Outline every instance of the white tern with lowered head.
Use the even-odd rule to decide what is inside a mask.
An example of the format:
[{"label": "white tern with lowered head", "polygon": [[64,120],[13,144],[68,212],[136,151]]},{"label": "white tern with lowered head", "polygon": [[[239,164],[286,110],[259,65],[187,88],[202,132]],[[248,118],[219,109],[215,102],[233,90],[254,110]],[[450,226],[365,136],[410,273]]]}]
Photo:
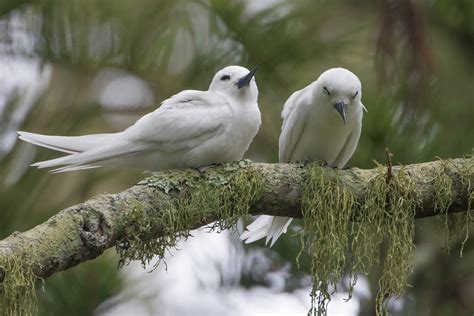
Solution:
[{"label": "white tern with lowered head", "polygon": [[[357,76],[347,69],[341,68],[332,68],[322,73],[318,79],[301,90],[294,92],[285,103],[282,112],[283,123],[279,141],[279,161],[284,163],[289,162],[299,162],[319,160],[325,162],[330,166],[342,169],[352,156],[357,146],[361,132],[363,111],[365,107],[361,102],[361,83]],[[266,237],[266,243],[271,242],[271,246],[286,231],[293,218],[262,215],[253,222],[240,237],[248,243]]]},{"label": "white tern with lowered head", "polygon": [[261,115],[257,104],[258,90],[254,77],[257,67],[251,70],[238,66],[228,66],[216,73],[207,91],[185,90],[162,102],[161,107],[139,119],[136,123],[122,132],[105,134],[96,134],[81,136],[49,136],[19,131],[19,138],[32,144],[67,153],[64,157],[35,163],[31,165],[40,168],[57,167],[51,172],[61,172],[93,168],[107,165],[152,170],[159,170],[190,167],[197,168],[219,163],[242,159],[245,153],[261,125]]}]

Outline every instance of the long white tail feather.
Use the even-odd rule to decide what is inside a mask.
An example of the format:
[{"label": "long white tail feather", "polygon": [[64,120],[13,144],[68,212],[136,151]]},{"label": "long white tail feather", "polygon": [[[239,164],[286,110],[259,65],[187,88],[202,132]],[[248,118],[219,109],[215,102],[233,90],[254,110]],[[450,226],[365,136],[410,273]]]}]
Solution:
[{"label": "long white tail feather", "polygon": [[35,145],[58,151],[72,154],[86,151],[99,146],[109,143],[109,139],[115,134],[96,134],[80,136],[60,136],[44,135],[20,131],[19,132],[19,138],[25,141]]},{"label": "long white tail feather", "polygon": [[[41,169],[59,166],[74,167],[74,170],[80,170],[76,168],[85,165],[95,164],[94,163],[119,157],[126,155],[143,151],[147,148],[149,144],[133,142],[123,142],[119,143],[113,143],[100,148],[96,148],[79,153],[72,154],[67,156],[35,163],[31,165]],[[66,171],[67,170],[62,170],[59,172]]]},{"label": "long white tail feather", "polygon": [[244,231],[240,237],[241,240],[245,240],[246,243],[250,243],[265,237],[267,235],[269,226],[269,220],[272,216],[263,215],[258,217],[257,218],[257,219],[249,225],[247,226],[246,231]]},{"label": "long white tail feather", "polygon": [[63,148],[45,143],[41,142],[33,137],[28,137],[30,136],[25,134],[29,134],[31,133],[22,132],[18,132],[19,136],[20,134],[19,139],[38,146],[54,150],[66,153],[70,153],[71,154],[79,152]]},{"label": "long white tail feather", "polygon": [[270,243],[270,248],[281,235],[286,232],[288,227],[292,220],[292,218],[263,215],[261,215],[253,222],[247,226],[246,231],[241,234],[240,239],[245,241],[246,243],[250,243],[263,238],[266,237],[266,244]]},{"label": "long white tail feather", "polygon": [[272,222],[269,234],[268,234],[266,239],[266,243],[267,245],[270,240],[270,248],[274,244],[279,237],[284,233],[286,233],[287,229],[290,224],[293,218],[276,216],[272,218]]},{"label": "long white tail feather", "polygon": [[73,166],[69,166],[58,168],[48,171],[49,173],[54,174],[58,173],[76,171],[90,169],[99,168],[102,166],[92,165],[71,165]]},{"label": "long white tail feather", "polygon": [[265,237],[266,233],[266,232],[262,230],[258,232],[252,232],[251,235],[247,236],[249,237],[245,239],[245,243],[251,243],[261,239]]}]

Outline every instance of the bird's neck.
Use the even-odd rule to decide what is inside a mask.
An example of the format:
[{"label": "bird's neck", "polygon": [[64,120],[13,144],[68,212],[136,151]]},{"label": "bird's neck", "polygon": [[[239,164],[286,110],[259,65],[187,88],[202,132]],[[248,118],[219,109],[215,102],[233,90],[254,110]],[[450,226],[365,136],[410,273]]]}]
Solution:
[{"label": "bird's neck", "polygon": [[249,94],[230,95],[224,93],[220,93],[229,103],[231,107],[235,110],[248,110],[253,108],[257,106],[257,100]]}]

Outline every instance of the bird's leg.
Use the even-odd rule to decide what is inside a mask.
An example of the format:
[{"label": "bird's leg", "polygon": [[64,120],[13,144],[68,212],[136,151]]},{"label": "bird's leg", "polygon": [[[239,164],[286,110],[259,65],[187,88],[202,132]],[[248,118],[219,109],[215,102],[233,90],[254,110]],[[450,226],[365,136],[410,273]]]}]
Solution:
[{"label": "bird's leg", "polygon": [[324,167],[329,168],[334,170],[338,170],[340,169],[336,166],[331,165],[325,161],[323,161],[321,166]]},{"label": "bird's leg", "polygon": [[205,166],[194,168],[196,170],[200,173],[204,173],[209,169],[218,165],[219,164],[213,163],[212,164]]},{"label": "bird's leg", "polygon": [[312,163],[313,162],[307,159],[302,161],[297,160],[296,163],[301,164],[302,167],[305,167]]}]

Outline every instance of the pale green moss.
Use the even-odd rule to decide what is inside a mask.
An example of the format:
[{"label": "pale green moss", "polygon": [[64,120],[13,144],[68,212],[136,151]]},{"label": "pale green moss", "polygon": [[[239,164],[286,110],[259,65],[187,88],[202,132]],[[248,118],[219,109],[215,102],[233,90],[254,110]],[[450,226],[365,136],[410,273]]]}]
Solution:
[{"label": "pale green moss", "polygon": [[377,175],[369,181],[364,200],[361,204],[357,203],[351,191],[339,181],[335,172],[330,169],[314,166],[310,168],[305,186],[302,204],[304,224],[303,246],[307,249],[312,261],[311,273],[313,281],[311,314],[325,315],[331,289],[336,290],[336,285],[346,270],[350,272],[349,299],[356,281],[358,273],[368,273],[370,267],[379,262],[380,247],[383,240],[387,240],[387,248],[383,263],[382,274],[379,281],[380,290],[377,296],[376,313],[385,314],[383,305],[386,298],[400,296],[408,285],[407,279],[412,269],[414,251],[414,220],[416,208],[420,202],[420,195],[415,185],[406,174],[403,167],[393,173],[388,182],[384,167],[379,166]]},{"label": "pale green moss", "polygon": [[461,196],[467,197],[468,204],[465,212],[455,214],[451,214],[451,219],[450,223],[449,230],[455,232],[453,238],[454,239],[461,240],[461,244],[459,253],[461,258],[463,254],[464,247],[469,238],[470,224],[474,221],[474,216],[472,206],[474,202],[474,190],[471,179],[474,177],[474,160],[471,156],[470,158],[465,159],[463,163],[458,170],[461,176],[461,184],[464,192],[459,192]]},{"label": "pale green moss", "polygon": [[446,236],[445,241],[446,245],[446,249],[449,254],[450,248],[450,227],[449,223],[451,217],[448,211],[453,199],[453,189],[452,191],[453,182],[451,178],[447,175],[447,169],[450,163],[450,160],[441,160],[439,167],[435,172],[434,176],[432,180],[433,190],[433,198],[434,210],[439,214],[438,218],[442,219],[445,228]]},{"label": "pale green moss", "polygon": [[[414,218],[416,209],[421,201],[419,192],[402,167],[387,180],[387,174],[384,167],[378,165],[378,173],[368,183],[363,201],[356,201],[349,188],[343,186],[334,170],[311,165],[305,185],[302,202],[305,232],[302,236],[303,248],[307,249],[312,261],[311,271],[313,282],[311,313],[325,314],[332,287],[336,290],[336,285],[347,268],[350,278],[349,299],[359,273],[368,273],[370,267],[379,263],[381,243],[385,239],[387,247],[382,262],[382,272],[379,282],[380,289],[377,296],[376,314],[385,314],[384,303],[388,298],[401,295],[408,285],[408,276],[412,270],[413,256]],[[173,201],[156,211],[146,203],[136,202],[127,214],[124,225],[124,237],[117,242],[117,249],[121,257],[120,266],[131,260],[140,260],[145,266],[156,256],[163,258],[167,250],[176,247],[178,242],[190,236],[190,230],[202,222],[217,221],[211,228],[219,231],[233,226],[238,217],[247,215],[251,205],[261,198],[263,183],[256,170],[250,167],[248,161],[240,161],[213,168],[202,174],[192,170],[174,171],[145,179],[141,184],[157,188],[168,194],[175,194]],[[4,280],[0,284],[0,315],[33,315],[37,310],[36,294],[34,286],[36,278],[31,267],[22,256],[6,256],[0,264],[0,270],[4,272]],[[457,194],[468,198],[468,211],[445,218],[453,198],[453,183],[446,170],[454,166],[451,160],[443,161],[431,180],[434,188],[433,198],[435,210],[442,214],[448,229],[462,232],[464,238],[461,245],[460,256],[469,235],[469,225],[473,220],[472,207],[474,200],[474,192],[471,180],[474,174],[473,159],[468,159],[459,169],[463,191]],[[158,234],[164,237],[153,238]]]},{"label": "pale green moss", "polygon": [[32,268],[27,262],[25,256],[3,255],[0,264],[0,269],[2,272],[3,280],[0,284],[0,315],[5,316],[28,315],[35,315],[37,312],[37,302],[35,288],[35,280],[37,279],[34,274]]},{"label": "pale green moss", "polygon": [[378,185],[385,183],[387,193],[385,202],[378,205],[379,213],[383,208],[384,212],[383,234],[387,239],[388,245],[386,254],[384,260],[382,274],[379,280],[379,290],[376,300],[376,313],[380,315],[386,314],[384,303],[386,299],[401,296],[409,284],[408,283],[408,278],[413,269],[414,249],[414,235],[416,208],[421,204],[421,196],[414,182],[407,176],[402,166],[394,175],[388,183],[378,180]]},{"label": "pale green moss", "polygon": [[[441,160],[440,166],[436,171],[432,180],[433,190],[434,209],[439,215],[443,222],[446,233],[446,248],[449,253],[453,241],[460,241],[461,246],[459,252],[461,258],[464,247],[469,237],[470,224],[473,220],[473,215],[471,209],[471,205],[474,195],[471,182],[471,179],[474,173],[474,166],[472,157],[471,159],[465,159],[463,164],[457,168],[451,159]],[[448,174],[448,170],[455,168],[461,176],[460,181],[463,191],[457,194],[468,198],[468,206],[466,212],[454,213],[449,213],[448,211],[454,197],[453,192],[453,182]]]},{"label": "pale green moss", "polygon": [[[211,228],[218,231],[232,227],[239,217],[247,215],[251,205],[261,197],[263,183],[256,170],[250,167],[247,161],[226,164],[217,168],[213,168],[202,174],[191,171],[184,173],[182,178],[176,177],[172,182],[156,177],[143,183],[157,187],[166,192],[177,191],[178,196],[173,202],[156,212],[141,205],[135,205],[126,220],[124,238],[117,243],[117,250],[121,258],[120,265],[126,264],[130,260],[140,260],[145,267],[157,255],[161,260],[168,250],[176,247],[179,241],[188,238],[190,234],[190,230],[196,228],[197,223],[206,223],[210,221],[215,221]],[[161,238],[154,238],[156,223],[159,224]],[[160,263],[159,259],[155,267]]]},{"label": "pale green moss", "polygon": [[385,237],[385,207],[380,207],[385,205],[389,189],[386,183],[385,167],[377,165],[377,175],[371,179],[368,183],[365,194],[365,199],[358,207],[358,211],[352,222],[351,229],[351,234],[352,238],[351,245],[351,260],[349,270],[349,278],[350,282],[349,295],[351,299],[352,289],[356,284],[358,274],[368,274],[371,268],[379,264],[380,256],[380,247]]},{"label": "pale green moss", "polygon": [[312,261],[311,273],[313,281],[313,288],[311,294],[311,312],[321,314],[326,313],[327,304],[330,300],[330,294],[331,287],[335,288],[344,271],[349,240],[347,232],[352,210],[355,200],[351,192],[342,186],[334,170],[317,166],[312,166],[309,171],[303,194],[302,206],[304,225],[303,247],[307,249]]}]

